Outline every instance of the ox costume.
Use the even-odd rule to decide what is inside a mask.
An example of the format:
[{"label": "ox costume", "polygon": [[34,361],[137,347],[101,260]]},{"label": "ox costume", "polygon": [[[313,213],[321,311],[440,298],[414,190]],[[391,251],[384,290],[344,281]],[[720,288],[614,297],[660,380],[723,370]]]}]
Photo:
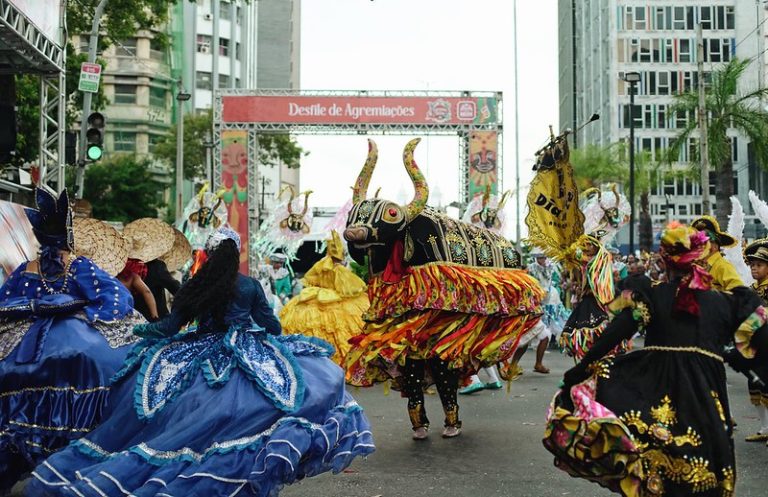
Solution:
[{"label": "ox costume", "polygon": [[[327,358],[334,350],[323,340],[296,335],[280,336],[281,328],[264,298],[259,281],[238,274],[235,294],[224,316],[225,329],[217,329],[211,317],[180,331],[180,319],[174,310],[164,321],[136,327],[135,333],[146,338],[136,346],[116,376],[112,394],[114,408],[102,424],[84,438],[56,454],[36,468],[27,490],[29,496],[51,495],[114,496],[132,495],[221,496],[276,496],[283,485],[327,471],[341,472],[357,456],[370,454],[374,449],[369,423],[353,398],[344,390],[344,372]],[[234,240],[240,250],[239,235],[226,227],[213,234],[205,248],[211,252],[225,239]]]},{"label": "ox costume", "polygon": [[519,268],[521,259],[510,242],[490,231],[451,219],[426,206],[429,192],[426,182],[412,157],[419,139],[408,142],[403,155],[404,165],[415,187],[415,197],[406,207],[379,198],[365,199],[377,158],[377,146],[370,140],[368,157],[354,187],[353,204],[344,234],[353,260],[363,264],[367,255],[371,275],[368,290],[371,306],[363,317],[366,324],[362,333],[351,339],[352,348],[347,356],[347,380],[354,385],[368,386],[392,378],[397,378],[408,401],[408,411],[416,440],[425,438],[429,423],[424,406],[424,388],[427,369],[436,384],[445,415],[443,436],[451,437],[459,434],[461,424],[458,413],[457,392],[460,378],[504,360],[513,354],[521,337],[535,325],[540,315],[543,292],[535,280]]},{"label": "ox costume", "polygon": [[[677,273],[671,281],[654,285],[644,276],[627,279],[627,289],[608,306],[614,319],[578,365],[565,373],[563,390],[555,399],[549,413],[543,445],[554,454],[556,466],[573,476],[588,479],[626,497],[675,496],[721,497],[734,495],[736,473],[725,371],[722,354],[723,346],[732,339],[744,357],[754,357],[757,350],[768,353],[767,313],[755,293],[741,286],[728,294],[709,290],[713,277],[699,266],[709,249],[709,239],[705,233],[681,225],[668,228],[662,235],[662,252],[666,265]],[[641,328],[646,330],[645,348],[614,357],[609,352]]]},{"label": "ox costume", "polygon": [[0,289],[0,492],[11,487],[21,476],[49,455],[89,432],[100,422],[106,409],[110,378],[119,369],[129,350],[127,345],[137,340],[130,332],[134,324],[145,321],[133,311],[133,298],[122,284],[95,265],[89,258],[72,256],[75,246],[72,224],[72,216],[66,191],[56,198],[44,189],[36,189],[37,209],[27,209],[26,213],[41,247],[38,260],[21,264]]},{"label": "ox costume", "polygon": [[333,345],[336,351],[333,357],[334,362],[341,365],[350,347],[349,340],[352,336],[360,334],[363,326],[362,316],[369,306],[365,283],[348,268],[343,265],[344,255],[344,245],[337,232],[331,231],[332,238],[327,241],[327,254],[308,271],[302,280],[303,288],[299,294],[288,302],[279,314],[281,323],[286,334],[300,334],[316,337],[327,341]]}]

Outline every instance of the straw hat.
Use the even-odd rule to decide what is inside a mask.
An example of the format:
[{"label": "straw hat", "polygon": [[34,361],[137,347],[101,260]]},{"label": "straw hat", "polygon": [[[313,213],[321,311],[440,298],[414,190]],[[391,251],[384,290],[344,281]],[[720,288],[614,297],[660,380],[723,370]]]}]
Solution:
[{"label": "straw hat", "polygon": [[130,241],[129,257],[144,262],[149,262],[159,258],[170,251],[174,244],[175,236],[173,228],[166,223],[158,219],[152,218],[144,218],[133,221],[124,227],[123,231],[123,236]]},{"label": "straw hat", "polygon": [[183,233],[173,227],[175,237],[175,241],[171,250],[159,258],[168,265],[167,266],[170,271],[175,271],[181,269],[186,262],[192,258],[192,248],[190,243]]},{"label": "straw hat", "polygon": [[84,256],[94,261],[99,267],[112,276],[117,275],[125,266],[128,256],[129,243],[116,229],[97,219],[75,217],[74,222],[75,254],[79,256]]},{"label": "straw hat", "polygon": [[718,222],[715,217],[704,215],[693,221],[692,226],[695,230],[708,232],[713,242],[717,243],[720,247],[725,248],[731,247],[737,245],[737,240],[727,232],[723,232],[720,227]]}]

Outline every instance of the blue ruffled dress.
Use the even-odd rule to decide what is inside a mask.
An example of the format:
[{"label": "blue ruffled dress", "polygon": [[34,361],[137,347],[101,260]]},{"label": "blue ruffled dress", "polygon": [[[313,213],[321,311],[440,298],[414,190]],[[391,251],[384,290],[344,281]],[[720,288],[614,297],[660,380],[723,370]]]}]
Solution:
[{"label": "blue ruffled dress", "polygon": [[37,274],[26,271],[27,263],[21,264],[0,289],[0,490],[12,486],[24,472],[29,471],[52,453],[84,435],[99,423],[105,410],[111,377],[120,369],[132,343],[138,340],[131,332],[133,325],[145,321],[133,312],[132,297],[125,287],[86,258],[79,257],[67,268],[66,277],[56,282],[46,282]]},{"label": "blue ruffled dress", "polygon": [[353,398],[345,391],[344,372],[328,358],[334,349],[322,340],[296,335],[280,337],[280,326],[268,305],[258,281],[239,275],[236,297],[227,310],[225,321],[229,329],[219,331],[209,322],[178,332],[179,326],[174,313],[160,323],[137,327],[136,332],[146,338],[136,346],[114,381],[111,404],[115,409],[98,428],[38,466],[26,491],[29,496],[62,495],[95,496],[240,496],[276,496],[283,485],[327,471],[339,472],[350,464],[354,457],[367,455],[374,450],[369,423]]}]

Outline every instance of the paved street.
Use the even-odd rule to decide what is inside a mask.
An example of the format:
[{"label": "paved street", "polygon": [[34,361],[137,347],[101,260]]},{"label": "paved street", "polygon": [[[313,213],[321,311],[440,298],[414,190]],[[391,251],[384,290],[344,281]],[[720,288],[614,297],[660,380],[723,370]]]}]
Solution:
[{"label": "paved street", "polygon": [[[385,396],[381,387],[353,390],[353,394],[366,410],[373,426],[378,451],[367,459],[355,462],[346,472],[336,476],[324,475],[287,487],[280,497],[392,497],[583,496],[603,496],[614,495],[595,484],[573,479],[553,466],[551,457],[541,444],[544,414],[563,372],[573,362],[556,352],[548,353],[544,362],[553,370],[551,375],[532,374],[533,354],[531,350],[521,361],[526,373],[513,383],[511,393],[485,391],[460,399],[464,431],[458,439],[442,440],[437,429],[432,431],[430,440],[424,443],[412,442],[404,402],[396,391]],[[757,419],[746,395],[746,379],[733,373],[729,379],[734,416],[739,424],[737,431],[738,497],[764,497],[766,484],[765,469],[768,465],[768,449],[762,444],[746,444],[742,438],[757,428]],[[442,415],[438,398],[435,394],[427,399],[428,413],[435,428],[442,425]]]}]

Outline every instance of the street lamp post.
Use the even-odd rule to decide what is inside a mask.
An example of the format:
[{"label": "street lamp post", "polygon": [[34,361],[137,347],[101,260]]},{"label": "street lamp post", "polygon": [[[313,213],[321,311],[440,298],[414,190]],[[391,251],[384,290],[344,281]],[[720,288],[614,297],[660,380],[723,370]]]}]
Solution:
[{"label": "street lamp post", "polygon": [[176,139],[177,143],[176,170],[176,191],[175,212],[176,223],[180,224],[183,213],[183,149],[184,127],[184,122],[183,103],[191,99],[191,94],[184,91],[180,80],[179,85],[180,89],[176,96],[177,104],[177,135]]},{"label": "street lamp post", "polygon": [[634,235],[635,227],[635,155],[634,124],[634,101],[636,84],[640,81],[641,75],[637,72],[625,72],[622,78],[629,86],[630,103],[629,114],[630,123],[629,150],[630,171],[629,186],[630,219],[629,224],[629,250],[630,254],[634,254],[634,243],[635,239]]}]

